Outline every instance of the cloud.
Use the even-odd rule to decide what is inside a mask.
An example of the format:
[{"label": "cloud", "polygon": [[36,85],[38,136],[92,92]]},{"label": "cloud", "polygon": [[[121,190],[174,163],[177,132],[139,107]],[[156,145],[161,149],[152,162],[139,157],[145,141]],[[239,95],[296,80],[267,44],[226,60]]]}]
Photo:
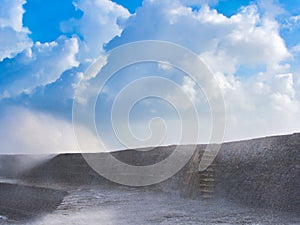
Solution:
[{"label": "cloud", "polygon": [[48,153],[54,153],[58,151],[72,151],[76,150],[74,138],[72,135],[72,126],[65,121],[55,118],[50,115],[32,111],[21,107],[11,107],[6,109],[4,116],[1,117],[1,126],[0,130],[1,144],[1,153],[15,153],[13,154],[24,153],[26,154],[31,153],[39,154]]},{"label": "cloud", "polygon": [[[58,112],[70,110],[70,104],[65,101],[71,101],[74,96],[74,91],[77,87],[78,82],[83,78],[82,75],[90,63],[104,52],[104,44],[121,32],[120,24],[122,20],[130,15],[128,11],[121,6],[107,0],[99,0],[97,1],[77,1],[74,6],[83,11],[83,16],[78,19],[72,19],[61,23],[61,29],[70,35],[74,33],[73,37],[60,36],[56,41],[42,43],[38,42],[34,43],[27,36],[29,32],[28,29],[23,27],[22,20],[24,11],[22,6],[26,1],[5,1],[0,9],[2,17],[0,18],[1,24],[7,30],[11,30],[12,34],[6,31],[5,35],[0,36],[0,40],[5,41],[0,43],[0,47],[10,50],[11,46],[16,47],[20,45],[19,50],[13,54],[11,59],[6,59],[0,63],[1,74],[0,89],[0,99],[13,99],[21,104],[26,104],[37,109],[55,110],[55,104]],[[17,35],[26,37],[30,41],[30,45],[24,47],[12,37],[17,31]],[[61,107],[66,107],[67,103],[67,109],[61,109]],[[85,76],[84,79],[90,79]]]},{"label": "cloud", "polygon": [[291,51],[295,54],[298,54],[300,51],[300,44],[298,45],[297,45],[293,47],[292,47]]},{"label": "cloud", "polygon": [[0,61],[7,57],[10,58],[14,56],[25,49],[31,47],[32,43],[31,39],[28,37],[29,31],[27,28],[23,27],[22,20],[24,11],[22,7],[26,0],[15,0],[17,1],[2,0],[0,2],[1,6],[0,11]]},{"label": "cloud", "polygon": [[277,23],[268,19],[260,19],[254,7],[251,6],[243,9],[242,13],[232,20],[236,23],[237,27],[228,34],[224,40],[220,42],[220,47],[217,52],[224,51],[226,55],[233,58],[236,64],[256,65],[265,64],[270,67],[279,63],[288,58],[290,55],[285,45],[284,41],[280,36]]},{"label": "cloud", "polygon": [[1,3],[0,17],[0,21],[1,27],[11,27],[15,30],[17,31],[21,31],[25,29],[24,28],[22,22],[22,18],[24,11],[22,6],[24,5],[26,1],[24,0],[8,1],[10,0],[2,0]]},{"label": "cloud", "polygon": [[[68,121],[71,109],[69,102],[74,96],[74,92],[88,62],[94,59],[104,52],[104,44],[116,35],[120,34],[121,30],[118,24],[121,24],[121,20],[129,15],[128,11],[122,7],[108,0],[100,0],[96,1],[79,1],[75,5],[83,11],[83,16],[79,19],[74,19],[61,24],[62,29],[72,29],[73,33],[65,30],[68,34],[74,33],[73,37],[60,36],[56,41],[42,43],[38,42],[33,43],[28,37],[29,30],[23,27],[22,20],[24,11],[22,6],[26,1],[5,1],[0,10],[0,33],[6,31],[0,37],[0,48],[6,51],[2,58],[9,57],[11,59],[4,59],[0,64],[1,75],[0,88],[0,98],[3,116],[0,121],[1,127],[1,149],[7,153],[41,153],[74,151],[76,147],[76,140],[73,136],[72,124]],[[87,141],[86,150],[100,149],[97,138],[91,135],[89,131],[81,128]],[[23,106],[10,107],[11,103]],[[23,108],[25,104],[29,109]],[[14,36],[19,37],[17,41]],[[23,149],[18,148],[23,145]]]},{"label": "cloud", "polygon": [[228,78],[222,74],[218,74],[218,79],[223,93],[226,106],[227,122],[225,140],[235,140],[258,137],[262,136],[298,132],[300,131],[299,123],[300,115],[300,99],[296,97],[297,89],[297,85],[293,81],[293,74],[279,74],[267,77],[262,76],[258,76],[250,78],[239,79],[234,77]]},{"label": "cloud", "polygon": [[149,39],[171,41],[186,47],[208,59],[213,58],[218,58],[217,65],[212,65],[213,70],[224,72],[234,73],[240,64],[255,66],[261,64],[265,64],[272,67],[291,57],[279,32],[278,22],[267,17],[262,18],[258,11],[257,6],[253,5],[241,8],[239,13],[229,18],[208,7],[207,5],[203,5],[199,11],[192,11],[192,9],[181,4],[177,1],[145,1],[142,8],[137,9],[136,15],[131,16],[127,22],[126,26],[121,35],[114,38],[108,45],[109,49],[122,44],[138,40]]},{"label": "cloud", "polygon": [[[282,13],[281,8],[276,6],[272,1],[260,6],[253,4],[241,8],[238,13],[230,17],[225,16],[204,4],[197,12],[178,1],[149,1],[144,1],[143,7],[138,9],[136,13],[129,18],[121,35],[116,37],[107,45],[109,49],[125,43],[147,39],[162,40],[174,42],[192,50],[206,63],[216,77],[223,92],[228,116],[226,140],[241,139],[296,131],[300,129],[298,121],[300,113],[298,94],[293,74],[289,73],[290,65],[286,62],[292,58],[280,33],[280,26],[275,17],[278,13]],[[186,79],[183,88],[192,96],[198,96],[197,90]],[[260,13],[259,8],[266,7],[271,4],[276,10],[275,14]],[[244,75],[245,70],[237,70],[242,66],[253,69],[253,75]],[[163,89],[167,94],[170,90]]]},{"label": "cloud", "polygon": [[180,0],[180,4],[181,3],[187,6],[191,6],[194,7],[192,6],[200,7],[206,4],[212,5],[216,5],[219,1],[220,0]]},{"label": "cloud", "polygon": [[183,81],[182,90],[186,93],[190,100],[194,103],[196,102],[197,93],[195,89],[196,84],[190,77],[186,76],[183,79]]},{"label": "cloud", "polygon": [[[61,119],[50,114],[44,113],[38,111],[26,109],[27,108],[16,106],[9,107],[5,107],[0,120],[1,127],[0,128],[0,135],[1,139],[0,144],[0,154],[53,154],[61,152],[81,152],[78,148],[76,139],[73,132],[73,127],[71,122]],[[86,140],[85,151],[100,151],[102,150],[98,142],[98,138],[94,136],[87,130],[82,127],[81,132]]]},{"label": "cloud", "polygon": [[65,70],[78,66],[79,62],[74,58],[78,51],[78,43],[76,38],[72,38],[68,39],[62,36],[59,40],[48,43],[43,43],[36,42],[33,47],[21,53],[14,58],[3,61],[0,66],[5,72],[2,74],[0,86],[0,98],[16,97],[18,95],[22,93],[31,93],[32,90],[39,86],[44,86],[57,80]]},{"label": "cloud", "polygon": [[[109,0],[80,0],[73,4],[84,13],[82,17],[61,22],[61,30],[68,36],[62,36],[52,42],[34,43],[27,37],[30,31],[23,26],[22,21],[24,1],[5,1],[0,11],[0,60],[4,59],[0,64],[1,77],[0,88],[0,100],[4,111],[0,121],[0,147],[7,152],[39,153],[43,148],[43,152],[74,151],[77,142],[72,133],[72,125],[69,120],[71,113],[71,102],[78,87],[89,88],[88,84],[94,80],[95,72],[86,77],[84,72],[88,65],[107,51],[123,44],[135,41],[151,39],[169,41],[183,46],[195,52],[214,74],[223,93],[227,111],[227,125],[226,140],[238,139],[299,131],[300,99],[300,80],[294,70],[293,64],[289,64],[292,59],[291,52],[295,56],[300,51],[298,46],[288,50],[280,32],[281,26],[275,17],[282,11],[273,2],[254,4],[241,8],[238,12],[230,17],[226,17],[207,5],[215,5],[217,1],[172,1],[144,0],[142,7],[138,8],[135,14],[129,14],[128,10]],[[179,76],[170,65],[160,62],[141,69],[131,70],[121,79],[112,79],[113,84],[104,93],[108,100],[99,107],[99,115],[110,123],[110,115],[107,107],[122,88],[122,84],[126,84],[135,79],[151,74],[163,73],[166,79],[173,79],[199,109],[203,108],[201,104],[208,104],[202,99],[199,86],[184,74]],[[164,144],[172,143],[178,136],[175,125],[174,112],[155,101],[136,109],[132,127],[140,132],[149,119],[149,111],[155,116],[165,116],[167,124],[171,124],[171,133]],[[86,142],[86,149],[101,149],[97,143],[97,139],[87,129],[82,128],[82,133]],[[201,114],[200,123],[204,131],[210,129],[210,113],[206,111]],[[158,93],[164,96],[179,96],[173,89],[157,85]],[[149,88],[148,84],[134,90],[131,96],[137,96]],[[263,10],[271,4],[275,11],[272,15]],[[104,135],[112,136],[113,132],[104,125]],[[105,56],[102,61],[95,70],[99,69],[107,63]],[[290,19],[294,26],[299,22],[296,16]],[[15,107],[6,106],[6,102],[12,102],[19,105]],[[87,86],[78,86],[79,79],[85,82]],[[124,121],[124,115],[120,115],[119,121]],[[246,73],[248,68],[252,71],[250,75]],[[201,7],[192,10],[192,5]],[[85,99],[78,99],[84,104]],[[192,124],[196,121],[186,121]],[[24,150],[17,147],[24,146]],[[184,107],[185,101],[180,105]]]},{"label": "cloud", "polygon": [[158,62],[157,65],[158,63],[158,68],[164,71],[171,71],[173,69],[172,64],[171,66],[169,62]]},{"label": "cloud", "polygon": [[291,16],[287,19],[286,19],[284,24],[281,26],[284,28],[286,28],[290,30],[291,31],[293,31],[299,28],[300,24],[300,15],[296,15],[298,16]]},{"label": "cloud", "polygon": [[261,11],[264,15],[265,16],[271,19],[275,19],[278,16],[286,13],[286,11],[279,2],[279,0],[258,0],[258,4]]},{"label": "cloud", "polygon": [[82,38],[81,47],[80,45],[81,50],[78,58],[82,60],[87,59],[94,59],[104,53],[103,46],[108,42],[114,37],[120,34],[122,30],[120,27],[120,23],[127,18],[130,14],[128,10],[117,4],[111,1],[107,0],[80,0],[74,5],[83,12],[83,16],[79,19],[72,19],[61,24],[61,29],[66,32],[70,32],[70,30],[78,34]]}]

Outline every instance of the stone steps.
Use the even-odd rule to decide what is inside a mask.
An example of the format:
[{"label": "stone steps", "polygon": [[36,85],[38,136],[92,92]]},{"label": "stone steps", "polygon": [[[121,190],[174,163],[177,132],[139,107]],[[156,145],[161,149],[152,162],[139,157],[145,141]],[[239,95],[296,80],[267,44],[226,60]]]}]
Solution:
[{"label": "stone steps", "polygon": [[[199,185],[200,189],[201,197],[205,199],[208,199],[213,197],[215,184],[216,169],[217,165],[216,161],[213,161],[208,167],[206,170],[198,172],[199,181]],[[207,162],[211,162],[211,159],[203,158],[205,159],[201,159],[202,161]]]}]

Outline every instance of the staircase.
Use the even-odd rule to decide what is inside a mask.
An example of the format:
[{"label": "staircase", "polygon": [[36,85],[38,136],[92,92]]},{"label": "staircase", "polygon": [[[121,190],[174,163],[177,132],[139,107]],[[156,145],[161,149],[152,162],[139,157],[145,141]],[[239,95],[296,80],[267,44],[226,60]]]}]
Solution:
[{"label": "staircase", "polygon": [[[187,170],[187,174],[184,180],[183,195],[185,197],[196,198],[200,197],[203,199],[208,199],[212,198],[214,193],[215,181],[217,166],[217,156],[214,160],[207,168],[207,169],[203,171],[199,171],[199,167],[200,159],[201,159],[204,152],[203,150],[197,150],[194,154],[190,162]],[[214,156],[212,155],[206,155],[206,158],[203,160],[207,160],[207,163],[208,162],[212,161],[208,158]]]},{"label": "staircase", "polygon": [[205,198],[205,199],[213,197],[215,180],[216,167],[216,163],[215,161],[204,171],[199,171],[197,175],[198,177],[199,175],[199,186],[201,197]]}]

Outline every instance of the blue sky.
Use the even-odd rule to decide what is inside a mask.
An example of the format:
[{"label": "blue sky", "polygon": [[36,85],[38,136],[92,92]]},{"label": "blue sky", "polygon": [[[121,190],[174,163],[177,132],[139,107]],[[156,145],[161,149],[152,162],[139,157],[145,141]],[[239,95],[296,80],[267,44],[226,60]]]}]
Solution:
[{"label": "blue sky", "polygon": [[[0,153],[38,153],[75,151],[76,145],[72,125],[72,106],[83,79],[88,85],[94,80],[85,74],[88,67],[99,57],[103,56],[109,51],[126,43],[145,40],[157,40],[168,41],[182,46],[194,52],[208,67],[216,79],[224,97],[227,115],[225,141],[296,132],[300,130],[300,0],[289,1],[279,0],[167,0],[137,0],[63,0],[1,0],[0,19]],[[201,122],[204,128],[210,131],[209,107],[203,98],[201,88],[187,78],[187,74],[160,64],[134,65],[117,73],[105,88],[105,92],[99,97],[96,108],[96,119],[99,132],[109,148],[124,148],[114,136],[114,131],[110,122],[112,104],[121,89],[135,80],[153,75],[167,78],[175,82],[194,102],[201,114]],[[149,134],[148,123],[151,118],[161,117],[170,128],[165,144],[177,143],[177,134],[175,124],[179,124],[174,110],[156,99],[138,103],[130,116],[133,131],[144,138]],[[162,95],[177,97],[173,90],[168,90],[158,85]],[[84,125],[82,129],[86,129],[87,140],[92,142],[97,140]],[[143,87],[133,95],[137,95],[150,87]],[[207,142],[207,134],[203,134],[204,138],[200,142]]]}]

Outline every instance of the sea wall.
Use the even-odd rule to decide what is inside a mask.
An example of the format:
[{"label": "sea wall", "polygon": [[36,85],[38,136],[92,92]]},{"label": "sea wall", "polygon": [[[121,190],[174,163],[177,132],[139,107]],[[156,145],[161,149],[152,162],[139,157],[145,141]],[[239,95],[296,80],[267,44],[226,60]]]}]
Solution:
[{"label": "sea wall", "polygon": [[300,134],[289,135],[270,137],[229,143],[223,144],[219,155],[218,166],[219,167],[216,184],[216,194],[240,201],[241,202],[264,207],[266,206],[286,210],[295,210],[300,211]]},{"label": "sea wall", "polygon": [[[186,197],[197,198],[201,200],[203,196],[218,197],[224,197],[235,201],[260,207],[267,207],[276,208],[282,210],[289,210],[300,211],[300,134],[295,134],[291,135],[276,136],[236,142],[226,143],[222,145],[221,149],[210,170],[199,173],[197,169],[205,147],[205,145],[198,145],[193,157],[187,165],[179,171],[176,175],[161,183],[148,188],[155,188],[167,192],[176,192]],[[105,179],[92,170],[80,154],[63,154],[57,156],[46,162],[35,167],[28,172],[22,174],[21,178],[31,183],[51,185],[91,185],[96,184],[117,185]],[[147,152],[147,151],[126,150],[112,153],[115,157],[124,162],[134,165],[150,165],[160,161],[170,155],[176,146],[168,146],[166,147],[159,147]]]}]

